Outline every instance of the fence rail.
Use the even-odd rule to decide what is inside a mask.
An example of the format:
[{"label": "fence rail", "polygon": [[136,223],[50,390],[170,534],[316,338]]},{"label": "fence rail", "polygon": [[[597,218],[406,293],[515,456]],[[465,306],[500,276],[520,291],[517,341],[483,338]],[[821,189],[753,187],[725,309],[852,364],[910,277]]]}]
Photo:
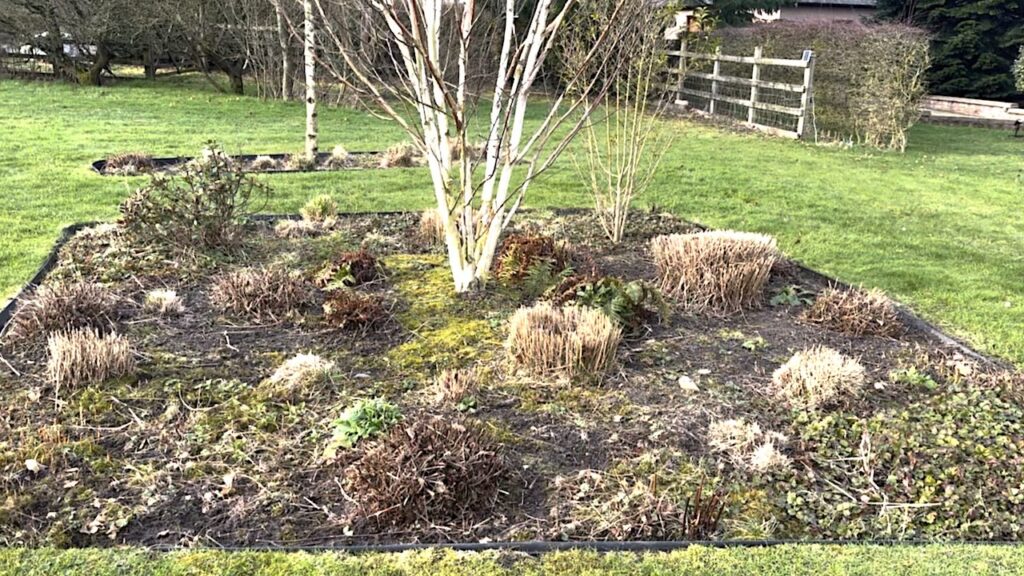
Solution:
[{"label": "fence rail", "polygon": [[[714,116],[731,116],[756,129],[794,138],[802,138],[809,123],[815,59],[812,50],[805,50],[801,59],[768,58],[763,56],[763,48],[756,47],[752,56],[726,55],[718,49],[713,53],[689,51],[685,37],[681,42],[679,50],[667,50],[666,56],[678,58],[678,66],[671,70],[676,76],[675,90],[677,102],[690,108]],[[769,72],[774,68],[790,69],[788,81],[768,80],[761,78],[767,71],[770,78],[780,76]],[[723,63],[734,68],[732,73],[723,72]],[[743,69],[743,75],[739,75],[736,69]],[[702,67],[706,70],[709,63],[711,71],[703,71]]]}]

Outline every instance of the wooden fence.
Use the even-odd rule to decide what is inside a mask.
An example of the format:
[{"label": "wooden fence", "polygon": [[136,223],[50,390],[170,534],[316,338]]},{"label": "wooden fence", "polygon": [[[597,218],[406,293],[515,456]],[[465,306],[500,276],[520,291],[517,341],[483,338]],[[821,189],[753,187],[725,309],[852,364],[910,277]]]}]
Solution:
[{"label": "wooden fence", "polygon": [[[811,50],[804,51],[802,59],[765,58],[761,47],[756,47],[753,56],[739,56],[722,54],[719,48],[713,53],[688,51],[685,38],[677,51],[667,51],[668,56],[678,58],[678,66],[671,69],[676,78],[677,103],[711,115],[730,116],[756,129],[794,138],[802,138],[809,127],[813,90],[814,56]],[[731,66],[731,74],[723,72],[723,64]],[[772,69],[785,69],[780,73],[772,73]],[[784,78],[789,81],[779,81],[774,78]]]}]

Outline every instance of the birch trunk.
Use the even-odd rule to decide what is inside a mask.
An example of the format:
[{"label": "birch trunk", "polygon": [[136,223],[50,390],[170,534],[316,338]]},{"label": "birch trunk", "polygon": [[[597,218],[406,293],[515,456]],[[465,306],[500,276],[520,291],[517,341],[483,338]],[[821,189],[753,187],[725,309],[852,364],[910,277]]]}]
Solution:
[{"label": "birch trunk", "polygon": [[316,32],[315,28],[313,0],[303,0],[304,14],[304,58],[305,80],[306,126],[305,155],[310,158],[315,158],[318,152],[318,125],[315,69],[316,65]]},{"label": "birch trunk", "polygon": [[279,0],[275,0],[274,5],[276,17],[277,34],[279,43],[282,68],[282,81],[281,88],[282,100],[287,101],[291,99],[292,93],[292,64],[289,47],[289,40],[290,36],[287,28],[285,16]]}]

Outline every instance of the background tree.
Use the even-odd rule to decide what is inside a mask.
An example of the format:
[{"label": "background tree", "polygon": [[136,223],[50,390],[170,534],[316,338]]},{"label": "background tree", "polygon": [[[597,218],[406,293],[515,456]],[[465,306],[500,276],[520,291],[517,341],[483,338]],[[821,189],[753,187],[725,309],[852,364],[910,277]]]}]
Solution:
[{"label": "background tree", "polygon": [[933,93],[947,95],[999,99],[1013,97],[1020,92],[1014,85],[1010,71],[1019,46],[1024,43],[1024,0],[878,0],[878,14],[880,18],[913,24],[929,30],[934,38],[932,53],[933,64],[929,81]]}]

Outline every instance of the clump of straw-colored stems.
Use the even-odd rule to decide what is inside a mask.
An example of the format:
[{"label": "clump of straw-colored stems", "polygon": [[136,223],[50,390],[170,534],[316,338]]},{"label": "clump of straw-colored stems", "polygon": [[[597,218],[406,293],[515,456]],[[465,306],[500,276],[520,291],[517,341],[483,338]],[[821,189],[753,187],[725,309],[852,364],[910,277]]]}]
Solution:
[{"label": "clump of straw-colored stems", "polygon": [[663,293],[678,300],[686,309],[694,312],[733,313],[760,305],[772,268],[779,257],[774,238],[764,235],[730,231],[711,231],[692,234],[680,234],[656,237],[652,241],[651,246]]},{"label": "clump of straw-colored stems", "polygon": [[574,378],[580,376],[600,378],[613,363],[617,347],[621,339],[621,330],[603,312],[593,309],[573,306],[559,307],[543,302],[532,307],[519,309],[510,320],[510,332],[506,345],[513,364],[535,374],[541,375],[555,373]]},{"label": "clump of straw-colored stems", "polygon": [[873,335],[891,337],[897,337],[903,334],[906,329],[892,300],[882,290],[874,289],[867,291],[855,288],[847,289],[829,287],[822,291],[801,317],[806,321],[823,325],[835,330],[855,336]]},{"label": "clump of straw-colored stems", "polygon": [[797,409],[813,410],[836,402],[846,397],[853,397],[859,394],[864,387],[865,381],[865,370],[856,360],[847,357],[833,349],[825,347],[816,347],[796,353],[787,363],[778,368],[773,374],[773,392],[776,397],[791,407]]},{"label": "clump of straw-colored stems", "polygon": [[130,373],[135,365],[130,345],[125,337],[112,333],[104,335],[90,327],[52,334],[48,340],[48,348],[49,356],[46,369],[47,379],[53,384],[58,387],[100,382]]}]

